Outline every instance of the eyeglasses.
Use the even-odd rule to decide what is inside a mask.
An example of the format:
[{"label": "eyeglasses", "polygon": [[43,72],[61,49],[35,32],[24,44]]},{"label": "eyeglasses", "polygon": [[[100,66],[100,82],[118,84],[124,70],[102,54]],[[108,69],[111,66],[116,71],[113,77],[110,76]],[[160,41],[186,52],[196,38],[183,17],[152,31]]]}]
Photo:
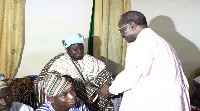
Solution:
[{"label": "eyeglasses", "polygon": [[119,31],[120,32],[122,31],[120,30],[127,26],[129,25],[129,23],[125,25],[124,25],[118,29]]}]

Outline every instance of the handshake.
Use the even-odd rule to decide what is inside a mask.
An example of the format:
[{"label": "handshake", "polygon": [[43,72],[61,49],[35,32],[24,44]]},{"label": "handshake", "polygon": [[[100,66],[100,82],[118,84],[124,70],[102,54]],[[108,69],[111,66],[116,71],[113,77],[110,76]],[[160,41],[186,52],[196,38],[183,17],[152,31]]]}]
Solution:
[{"label": "handshake", "polygon": [[105,83],[102,87],[97,90],[97,93],[100,98],[106,98],[104,99],[115,96],[109,92],[109,88],[110,86],[106,84]]},{"label": "handshake", "polygon": [[95,93],[87,102],[91,104],[98,98],[103,98],[105,99],[115,96],[109,92],[109,89],[110,85],[104,84],[103,86],[98,89]]}]

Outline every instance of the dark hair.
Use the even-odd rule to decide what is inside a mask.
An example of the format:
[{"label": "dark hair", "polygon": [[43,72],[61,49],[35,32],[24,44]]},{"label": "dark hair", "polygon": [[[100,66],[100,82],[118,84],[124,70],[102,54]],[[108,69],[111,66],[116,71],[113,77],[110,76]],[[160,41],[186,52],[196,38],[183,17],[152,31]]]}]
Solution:
[{"label": "dark hair", "polygon": [[127,24],[131,22],[133,22],[138,25],[147,25],[146,17],[140,12],[136,11],[129,11],[127,12],[122,15],[121,14],[121,19],[123,24]]}]

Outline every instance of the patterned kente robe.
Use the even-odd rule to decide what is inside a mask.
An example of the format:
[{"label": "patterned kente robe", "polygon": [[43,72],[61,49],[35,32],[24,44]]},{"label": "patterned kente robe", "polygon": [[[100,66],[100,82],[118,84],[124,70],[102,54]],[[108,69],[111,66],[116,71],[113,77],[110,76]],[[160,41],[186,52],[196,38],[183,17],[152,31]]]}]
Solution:
[{"label": "patterned kente robe", "polygon": [[[54,72],[54,71],[58,72],[63,75],[67,75],[73,78],[73,84],[78,97],[84,101],[86,101],[91,98],[92,98],[95,91],[104,84],[111,84],[113,80],[113,77],[111,73],[106,70],[106,65],[101,61],[91,56],[86,54],[83,58],[82,60],[74,61],[71,58],[67,53],[62,53],[56,56],[48,62],[42,70],[40,74],[41,75],[45,74],[49,72]],[[113,106],[110,100],[101,98],[97,98],[97,99],[93,104],[89,104],[85,103],[88,107],[90,110],[97,111],[100,109],[106,111],[111,111],[113,110]],[[97,107],[101,107],[97,109],[96,110]]]}]

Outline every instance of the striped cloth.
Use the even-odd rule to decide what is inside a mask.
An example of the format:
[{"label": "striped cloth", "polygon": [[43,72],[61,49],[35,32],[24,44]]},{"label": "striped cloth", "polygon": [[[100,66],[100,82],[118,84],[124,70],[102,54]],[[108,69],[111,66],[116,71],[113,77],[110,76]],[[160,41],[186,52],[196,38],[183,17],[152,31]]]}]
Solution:
[{"label": "striped cloth", "polygon": [[66,79],[66,78],[61,76],[60,74],[49,73],[47,74],[46,74],[42,76],[41,75],[38,79],[38,86],[45,94],[46,95],[50,97],[53,97],[62,93],[67,89],[70,87],[71,87],[71,81]]},{"label": "striped cloth", "polygon": [[[85,104],[80,100],[81,99],[76,98],[76,102],[74,106],[72,108],[71,107],[69,111],[89,111]],[[35,110],[37,111],[55,111],[52,106],[51,104],[52,103],[48,101],[45,103],[40,107]]]}]

